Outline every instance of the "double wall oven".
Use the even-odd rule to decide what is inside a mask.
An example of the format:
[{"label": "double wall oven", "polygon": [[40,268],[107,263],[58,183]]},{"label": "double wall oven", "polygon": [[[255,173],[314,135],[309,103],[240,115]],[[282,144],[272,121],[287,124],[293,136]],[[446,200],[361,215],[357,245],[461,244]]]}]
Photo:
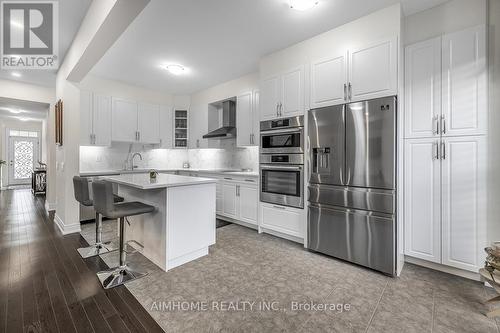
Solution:
[{"label": "double wall oven", "polygon": [[304,119],[302,115],[297,117],[287,118],[277,120],[263,121],[260,125],[261,132],[260,143],[260,173],[261,181],[260,200],[264,202],[281,205],[300,208],[304,208]]}]

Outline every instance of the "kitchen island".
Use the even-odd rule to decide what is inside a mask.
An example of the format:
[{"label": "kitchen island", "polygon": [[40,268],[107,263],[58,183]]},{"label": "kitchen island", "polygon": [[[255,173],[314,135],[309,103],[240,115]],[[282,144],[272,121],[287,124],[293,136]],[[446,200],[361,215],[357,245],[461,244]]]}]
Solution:
[{"label": "kitchen island", "polygon": [[216,215],[216,179],[182,176],[167,174],[158,174],[156,180],[150,180],[149,174],[123,174],[121,175],[102,177],[102,179],[118,185],[118,194],[128,201],[138,201],[157,207],[153,213],[129,217],[130,225],[126,226],[126,240],[134,240],[143,245],[142,254],[165,271],[173,268],[208,254],[208,247],[215,243]]}]

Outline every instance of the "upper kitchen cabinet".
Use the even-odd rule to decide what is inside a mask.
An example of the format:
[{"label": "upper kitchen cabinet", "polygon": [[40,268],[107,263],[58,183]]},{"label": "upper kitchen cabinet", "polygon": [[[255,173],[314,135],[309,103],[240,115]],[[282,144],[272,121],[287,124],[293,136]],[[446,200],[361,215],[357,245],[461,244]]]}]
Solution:
[{"label": "upper kitchen cabinet", "polygon": [[411,138],[443,136],[482,135],[487,133],[487,78],[485,32],[485,26],[480,26],[453,33],[408,46],[405,53],[405,138]]},{"label": "upper kitchen cabinet", "polygon": [[206,104],[203,106],[192,106],[190,110],[190,114],[193,115],[189,117],[189,138],[188,147],[193,149],[204,148],[208,148],[208,139],[204,139],[203,135],[207,134],[208,130],[208,108]]},{"label": "upper kitchen cabinet", "polygon": [[263,120],[293,116],[303,114],[304,110],[304,66],[298,66],[298,67],[285,71],[278,75],[265,79],[261,82],[260,93],[260,110],[261,114],[260,119]]},{"label": "upper kitchen cabinet", "polygon": [[239,147],[258,145],[259,141],[258,137],[259,133],[259,90],[246,92],[237,96],[236,109],[236,121],[237,135],[236,140]]},{"label": "upper kitchen cabinet", "polygon": [[84,145],[107,146],[111,145],[111,97],[94,93],[87,91],[81,91],[80,108],[81,129],[80,132],[80,145]]},{"label": "upper kitchen cabinet", "polygon": [[130,101],[114,98],[113,97],[112,104],[112,140],[120,142],[137,142],[138,137],[137,134],[137,103],[134,101]]},{"label": "upper kitchen cabinet", "polygon": [[160,136],[160,105],[141,103],[138,106],[138,124],[137,128],[138,134],[138,139],[141,143],[158,144],[161,142]]},{"label": "upper kitchen cabinet", "polygon": [[279,117],[279,102],[280,98],[279,93],[279,86],[280,78],[277,76],[273,76],[262,81],[260,87],[261,87],[260,112],[260,116],[261,120],[271,119]]},{"label": "upper kitchen cabinet", "polygon": [[395,37],[372,43],[349,50],[349,68],[348,72],[349,80],[347,91],[349,100],[353,102],[388,96],[397,95],[397,81],[398,47],[397,38]]},{"label": "upper kitchen cabinet", "polygon": [[160,112],[159,117],[160,121],[159,125],[160,133],[160,148],[173,148],[173,114],[172,107],[163,105],[160,108]]},{"label": "upper kitchen cabinet", "polygon": [[336,56],[316,60],[311,62],[311,85],[310,108],[312,109],[335,105],[347,103],[347,84],[348,80],[347,75],[347,54]]},{"label": "upper kitchen cabinet", "polygon": [[160,108],[158,105],[142,103],[114,98],[112,99],[112,140],[119,142],[133,142],[151,144],[160,144]]},{"label": "upper kitchen cabinet", "polygon": [[479,26],[442,36],[442,75],[443,79],[442,92],[442,134],[446,136],[486,134],[487,128],[487,71],[486,48],[486,26]]},{"label": "upper kitchen cabinet", "polygon": [[188,136],[188,110],[174,110],[174,148],[187,148]]},{"label": "upper kitchen cabinet", "polygon": [[406,47],[405,56],[405,138],[429,138],[440,134],[439,124],[441,113],[441,37],[417,43]]},{"label": "upper kitchen cabinet", "polygon": [[389,96],[397,95],[398,41],[397,37],[392,37],[374,43],[364,44],[357,48],[337,50],[335,55],[324,57],[311,61],[310,70],[310,104],[311,109]]}]

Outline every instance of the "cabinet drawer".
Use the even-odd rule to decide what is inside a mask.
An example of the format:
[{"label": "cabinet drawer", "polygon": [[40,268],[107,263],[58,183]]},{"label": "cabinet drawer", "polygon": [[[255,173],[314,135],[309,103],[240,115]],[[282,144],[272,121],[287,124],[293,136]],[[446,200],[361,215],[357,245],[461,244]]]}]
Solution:
[{"label": "cabinet drawer", "polygon": [[303,237],[304,221],[303,215],[300,211],[291,209],[287,207],[282,206],[262,204],[261,207],[261,225],[262,227],[289,235],[302,238]]}]

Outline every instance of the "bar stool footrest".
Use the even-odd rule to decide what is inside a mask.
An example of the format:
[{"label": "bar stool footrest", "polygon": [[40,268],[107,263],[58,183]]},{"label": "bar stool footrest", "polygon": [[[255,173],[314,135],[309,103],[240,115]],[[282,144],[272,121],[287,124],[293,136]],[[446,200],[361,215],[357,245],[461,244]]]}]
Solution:
[{"label": "bar stool footrest", "polygon": [[103,242],[99,244],[97,243],[87,247],[77,249],[78,252],[82,258],[88,258],[115,251],[119,249],[115,246],[110,243],[112,242],[107,241],[109,242]]},{"label": "bar stool footrest", "polygon": [[138,272],[132,269],[128,266],[120,266],[122,267],[117,267],[107,270],[98,272],[97,276],[102,285],[104,289],[110,289],[121,285],[127,282],[143,277],[147,275],[147,273]]}]

